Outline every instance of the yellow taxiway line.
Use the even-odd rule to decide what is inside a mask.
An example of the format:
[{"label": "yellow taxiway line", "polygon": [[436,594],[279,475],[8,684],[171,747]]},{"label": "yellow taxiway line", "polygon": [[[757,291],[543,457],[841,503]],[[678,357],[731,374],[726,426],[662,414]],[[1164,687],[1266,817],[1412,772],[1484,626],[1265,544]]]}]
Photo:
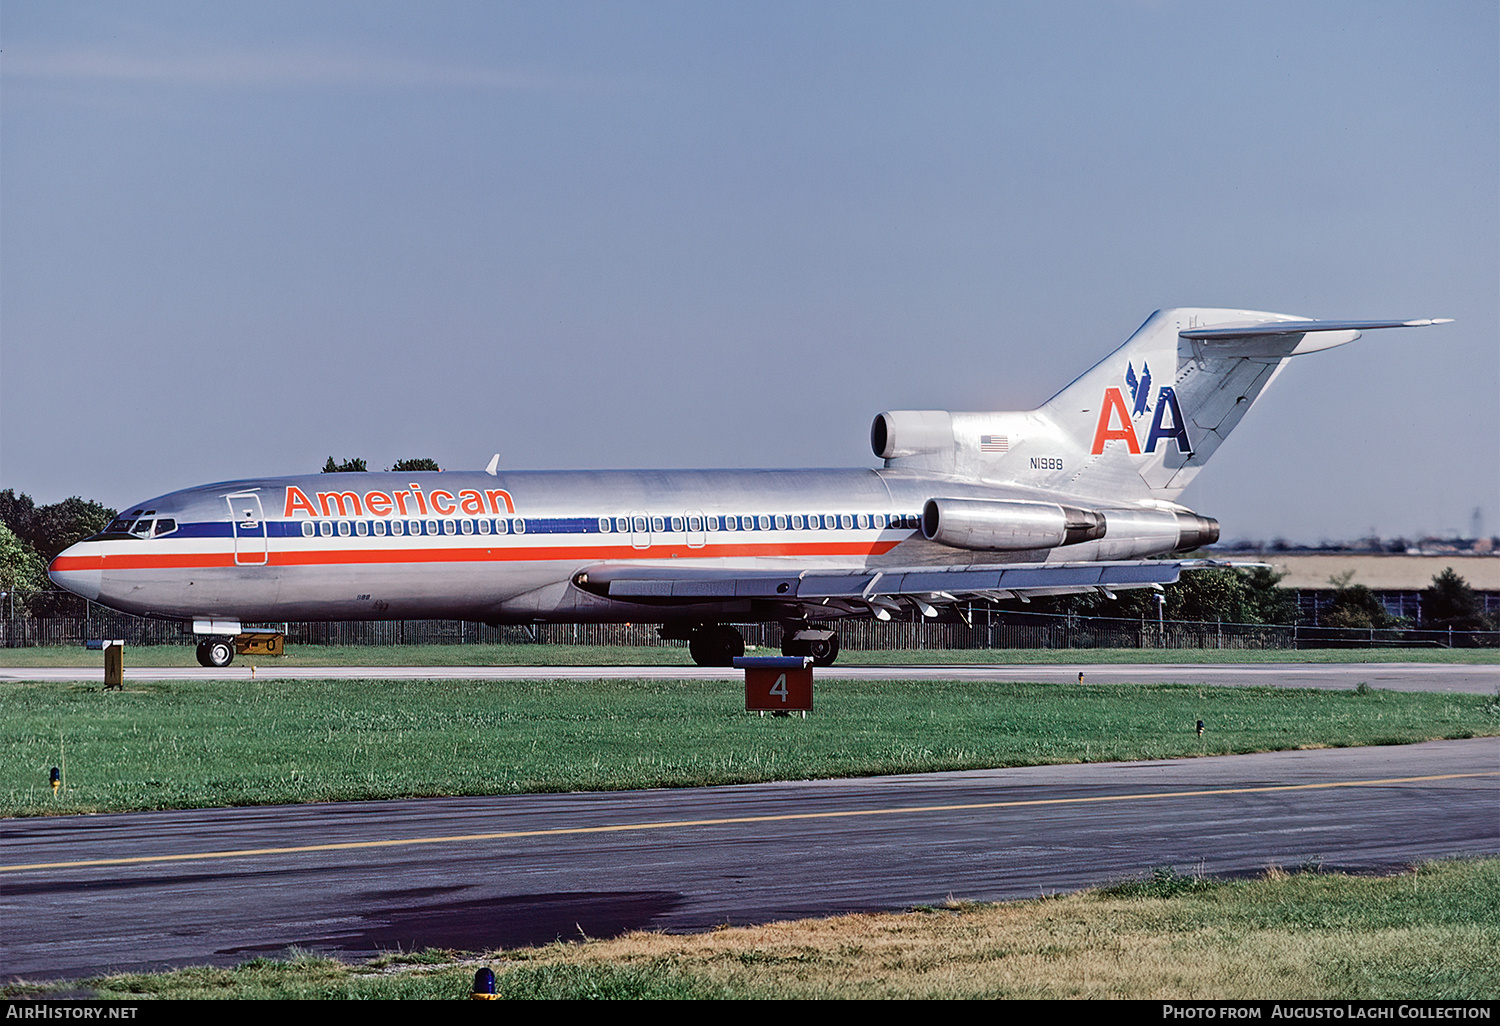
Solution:
[{"label": "yellow taxiway line", "polygon": [[568,827],[444,836],[405,838],[188,853],[10,865],[0,865],[0,873],[24,871],[224,859],[435,844],[450,844],[509,839],[609,833],[859,817],[1087,804],[1366,787],[1500,776],[1500,771],[1477,772],[1290,785],[1275,785],[1099,796],[929,805],[664,821],[580,827]]}]

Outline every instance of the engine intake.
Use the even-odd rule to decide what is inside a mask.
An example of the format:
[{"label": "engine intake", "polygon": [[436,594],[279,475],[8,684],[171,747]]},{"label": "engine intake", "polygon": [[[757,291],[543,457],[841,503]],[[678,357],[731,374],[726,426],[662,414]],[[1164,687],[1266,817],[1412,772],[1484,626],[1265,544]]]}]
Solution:
[{"label": "engine intake", "polygon": [[875,455],[883,459],[891,459],[951,451],[954,445],[952,415],[946,411],[888,411],[877,415],[871,426],[871,446]]}]

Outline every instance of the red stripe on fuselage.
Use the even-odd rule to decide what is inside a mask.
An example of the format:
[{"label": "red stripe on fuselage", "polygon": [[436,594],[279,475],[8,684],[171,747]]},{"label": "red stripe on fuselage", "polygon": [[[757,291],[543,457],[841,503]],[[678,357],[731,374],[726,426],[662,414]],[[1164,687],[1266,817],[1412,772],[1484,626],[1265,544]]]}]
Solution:
[{"label": "red stripe on fuselage", "polygon": [[[102,569],[114,570],[281,566],[322,566],[369,564],[500,562],[518,562],[686,559],[709,559],[769,556],[866,556],[887,554],[900,540],[868,542],[783,542],[753,545],[737,544],[707,544],[696,548],[677,543],[639,548],[629,545],[601,546],[540,546],[441,548],[353,548],[333,550],[270,550],[268,562],[236,563],[234,551],[150,554],[136,553],[95,556],[56,557],[51,568],[58,570]],[[253,558],[262,555],[257,551],[248,554]]]}]

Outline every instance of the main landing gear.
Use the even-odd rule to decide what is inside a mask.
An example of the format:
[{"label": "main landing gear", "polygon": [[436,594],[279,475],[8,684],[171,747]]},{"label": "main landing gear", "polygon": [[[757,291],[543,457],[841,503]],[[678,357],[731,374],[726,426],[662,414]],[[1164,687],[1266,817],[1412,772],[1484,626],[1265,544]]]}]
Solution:
[{"label": "main landing gear", "polygon": [[[696,665],[708,667],[732,667],[734,658],[745,655],[744,639],[736,628],[726,625],[705,624],[686,630],[680,626],[662,628],[661,635],[668,639],[686,638],[689,642],[689,652]],[[832,666],[839,653],[839,639],[836,632],[794,623],[783,626],[782,654],[788,656],[811,656],[816,667]]]},{"label": "main landing gear", "polygon": [[814,629],[806,626],[786,625],[783,629],[782,654],[788,656],[811,656],[815,666],[824,667],[833,665],[839,653],[839,639],[836,632],[824,629]]},{"label": "main landing gear", "polygon": [[196,653],[198,662],[204,667],[219,668],[227,666],[232,662],[235,652],[235,648],[231,639],[225,638],[210,638],[198,643]]}]

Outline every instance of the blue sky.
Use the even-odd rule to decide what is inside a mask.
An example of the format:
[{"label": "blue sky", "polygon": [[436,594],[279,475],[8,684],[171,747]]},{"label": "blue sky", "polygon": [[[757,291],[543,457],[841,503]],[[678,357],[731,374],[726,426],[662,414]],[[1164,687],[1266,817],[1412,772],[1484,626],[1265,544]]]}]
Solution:
[{"label": "blue sky", "polygon": [[1455,317],[1447,327],[1369,334],[1357,344],[1295,360],[1183,499],[1240,537],[1306,540],[1467,530],[1475,507],[1500,531],[1500,27],[1494,3],[554,3],[61,3],[6,0],[0,17],[0,483],[50,502],[76,493],[121,505],[210,479],[316,471],[327,457],[435,457],[445,468],[480,467],[498,450],[506,467],[870,466],[868,422],[885,408],[1012,409],[1037,405],[1124,339],[1154,308],[1227,305],[1330,318]]}]

